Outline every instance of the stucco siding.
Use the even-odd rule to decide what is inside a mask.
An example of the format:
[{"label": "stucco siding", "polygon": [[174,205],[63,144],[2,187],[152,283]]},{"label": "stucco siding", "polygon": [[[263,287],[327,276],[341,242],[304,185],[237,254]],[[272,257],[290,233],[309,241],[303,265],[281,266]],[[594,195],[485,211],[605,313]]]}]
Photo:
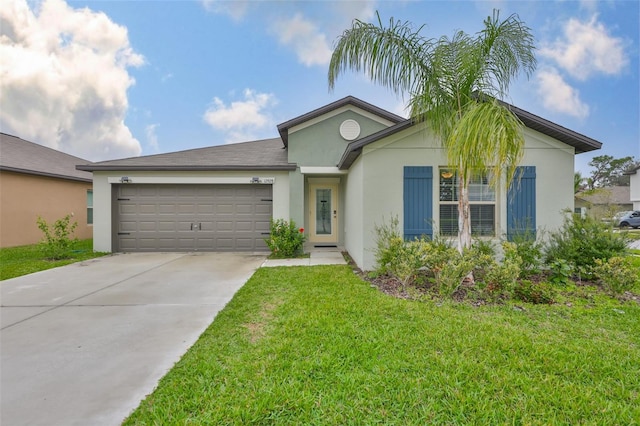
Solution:
[{"label": "stucco siding", "polygon": [[383,129],[388,126],[350,110],[346,110],[341,113],[314,124],[289,133],[289,162],[295,163],[301,166],[336,166],[340,159],[349,141],[342,138],[339,130],[340,126],[345,120],[350,119],[357,121],[360,126],[360,138],[371,134]]},{"label": "stucco siding", "polygon": [[[358,161],[362,162],[363,206],[362,262],[357,263],[365,269],[375,268],[375,236],[373,231],[375,226],[395,216],[399,221],[400,232],[403,232],[403,178],[404,166],[433,166],[433,198],[434,232],[438,229],[439,204],[438,197],[439,192],[438,167],[447,165],[446,156],[432,135],[418,125],[380,141],[376,142],[365,147]],[[573,209],[573,169],[574,149],[537,132],[527,129],[525,133],[525,154],[521,165],[536,166],[536,216],[537,228],[549,231],[556,229],[562,224],[563,218],[562,210],[568,208]],[[503,184],[496,198],[496,238],[502,237],[506,231],[506,190]]]},{"label": "stucco siding", "polygon": [[[562,224],[565,216],[564,210],[574,211],[574,158],[575,152],[574,148],[553,139],[530,129],[526,129],[525,133],[526,147],[522,165],[536,166],[536,216],[537,228],[542,231],[541,237],[544,237],[545,232],[557,230]],[[501,222],[501,230],[506,232],[506,222]],[[506,201],[500,204],[505,207]]]},{"label": "stucco siding", "polygon": [[363,218],[365,218],[363,207],[364,202],[363,177],[363,164],[360,157],[351,167],[343,185],[344,189],[344,215],[345,219],[344,230],[344,244],[345,248],[356,263],[361,266],[364,262]]},{"label": "stucco siding", "polygon": [[273,189],[273,217],[288,219],[290,211],[289,198],[290,194],[289,173],[285,171],[267,171],[218,172],[94,172],[94,250],[98,251],[111,252],[113,232],[112,227],[113,219],[111,186],[123,176],[129,177],[133,183],[144,184],[221,184],[225,183],[240,184],[249,184],[251,177],[274,178]]},{"label": "stucco siding", "polygon": [[92,226],[87,223],[87,191],[92,189],[92,183],[3,171],[0,174],[0,213],[0,247],[7,247],[32,244],[40,242],[44,234],[38,229],[36,221],[39,215],[50,224],[68,214],[73,214],[72,220],[78,223],[74,236],[80,239],[92,238]]},{"label": "stucco siding", "polygon": [[630,175],[630,200],[633,204],[633,210],[640,210],[640,170],[637,170],[635,174]]}]

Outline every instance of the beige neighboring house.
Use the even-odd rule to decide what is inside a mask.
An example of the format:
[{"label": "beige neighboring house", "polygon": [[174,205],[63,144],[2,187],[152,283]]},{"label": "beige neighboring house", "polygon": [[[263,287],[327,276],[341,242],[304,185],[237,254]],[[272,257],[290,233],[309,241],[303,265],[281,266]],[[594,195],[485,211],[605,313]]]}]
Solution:
[{"label": "beige neighboring house", "polygon": [[630,197],[630,186],[617,186],[613,187],[608,187],[598,188],[581,192],[575,195],[575,209],[584,215],[587,214],[596,218],[600,219],[613,217],[616,213],[633,210],[633,204]]},{"label": "beige neighboring house", "polygon": [[638,166],[626,172],[625,174],[630,175],[630,200],[633,205],[633,210],[640,210],[640,166]]},{"label": "beige neighboring house", "polygon": [[92,173],[76,170],[76,164],[86,164],[87,160],[73,156],[0,132],[0,247],[8,247],[38,243],[42,238],[42,233],[37,226],[38,215],[50,223],[69,214],[73,214],[73,220],[79,224],[75,231],[75,236],[81,239],[92,238],[93,206]]}]

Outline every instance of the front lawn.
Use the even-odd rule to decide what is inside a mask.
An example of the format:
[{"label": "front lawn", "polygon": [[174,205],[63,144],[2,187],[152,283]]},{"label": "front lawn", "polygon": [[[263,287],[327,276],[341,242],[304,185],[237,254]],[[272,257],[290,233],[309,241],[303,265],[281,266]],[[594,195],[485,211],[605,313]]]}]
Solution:
[{"label": "front lawn", "polygon": [[161,381],[157,389],[145,399],[124,424],[449,424],[635,424],[640,418],[640,308],[637,302],[621,303],[614,299],[584,295],[553,305],[506,304],[477,307],[464,303],[401,300],[389,297],[356,276],[348,266],[260,268],[218,316],[200,339]]},{"label": "front lawn", "polygon": [[57,260],[47,260],[37,244],[16,247],[4,248],[0,249],[0,280],[4,280],[72,263],[97,257],[103,256],[108,253],[93,252],[93,239],[89,239],[79,241],[75,243],[72,250],[69,255],[69,258]]}]

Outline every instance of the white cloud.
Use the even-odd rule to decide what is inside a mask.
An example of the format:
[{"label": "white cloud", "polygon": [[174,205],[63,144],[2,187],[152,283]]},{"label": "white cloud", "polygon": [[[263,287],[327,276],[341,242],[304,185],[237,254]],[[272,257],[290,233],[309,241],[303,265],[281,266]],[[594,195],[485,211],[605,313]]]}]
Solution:
[{"label": "white cloud", "polygon": [[299,12],[291,18],[277,20],[272,27],[273,32],[276,34],[278,41],[282,44],[293,48],[300,62],[307,66],[320,65],[325,65],[329,63],[331,57],[332,51],[325,34],[321,32],[315,24],[309,20],[305,19]]},{"label": "white cloud", "polygon": [[211,12],[228,15],[236,21],[242,20],[247,13],[249,0],[201,0],[203,5],[206,10]]},{"label": "white cloud", "polygon": [[625,53],[625,44],[622,39],[611,36],[605,26],[597,20],[597,15],[588,22],[582,22],[576,19],[571,19],[565,23],[563,37],[550,44],[543,46],[540,50],[540,54],[553,60],[575,78],[585,80],[594,74],[617,75],[625,68],[629,61]]},{"label": "white cloud", "polygon": [[566,82],[556,69],[551,67],[537,72],[536,77],[538,85],[538,94],[542,97],[543,105],[550,110],[583,119],[589,115],[589,106],[580,100],[580,93]]},{"label": "white cloud", "polygon": [[131,49],[126,28],[111,21],[105,14],[94,12],[88,9],[73,9],[61,0],[46,0],[40,4],[36,14],[24,0],[3,0],[0,16],[0,101],[0,124],[5,131],[74,155],[93,160],[139,155],[142,151],[139,143],[124,123],[128,106],[127,89],[135,83],[126,69],[144,64],[144,58]]},{"label": "white cloud", "polygon": [[220,98],[215,97],[203,117],[204,121],[214,128],[225,132],[227,136],[226,143],[230,143],[250,140],[255,138],[259,131],[266,129],[272,130],[274,124],[270,114],[268,108],[277,104],[277,99],[273,94],[263,93],[258,93],[250,89],[245,89],[243,93],[245,99],[241,101],[233,101],[228,107]]},{"label": "white cloud", "polygon": [[156,129],[160,125],[156,123],[145,126],[145,130],[146,142],[149,147],[155,152],[157,152],[159,148],[158,137],[157,139]]}]

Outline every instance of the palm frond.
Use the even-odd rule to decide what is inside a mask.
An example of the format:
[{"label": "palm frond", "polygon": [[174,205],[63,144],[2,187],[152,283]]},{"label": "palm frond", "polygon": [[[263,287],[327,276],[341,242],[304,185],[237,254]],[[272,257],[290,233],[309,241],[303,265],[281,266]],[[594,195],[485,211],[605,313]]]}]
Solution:
[{"label": "palm frond", "polygon": [[445,146],[450,166],[457,169],[463,179],[469,178],[479,171],[496,170],[492,175],[492,185],[496,186],[501,176],[505,177],[508,183],[512,181],[518,165],[521,161],[524,153],[524,125],[513,112],[501,105],[495,99],[486,101],[470,103],[464,113],[461,119],[456,122],[449,137],[445,142]]},{"label": "palm frond", "polygon": [[363,71],[375,82],[387,87],[397,94],[413,93],[419,83],[429,71],[429,58],[432,48],[432,41],[420,35],[421,26],[416,31],[410,23],[398,21],[391,18],[388,27],[384,27],[378,15],[378,25],[355,20],[352,27],[344,32],[338,39],[330,62],[328,76],[329,88],[332,90],[339,75],[349,70],[358,72]]}]

